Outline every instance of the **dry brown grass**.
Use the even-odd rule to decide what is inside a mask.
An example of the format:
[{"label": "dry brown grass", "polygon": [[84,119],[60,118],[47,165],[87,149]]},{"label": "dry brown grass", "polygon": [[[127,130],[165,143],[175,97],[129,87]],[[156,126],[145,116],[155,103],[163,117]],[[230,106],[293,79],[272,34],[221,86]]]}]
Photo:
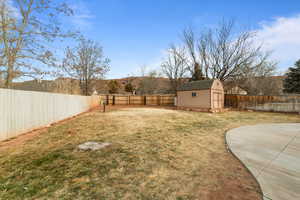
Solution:
[{"label": "dry brown grass", "polygon": [[[0,199],[165,199],[176,200],[191,199],[237,199],[247,199],[251,200],[260,199],[259,188],[256,182],[243,166],[227,151],[224,141],[224,134],[228,129],[248,124],[283,122],[300,122],[300,116],[285,114],[246,112],[231,112],[216,114],[189,112],[150,108],[124,108],[124,109],[103,113],[96,111],[91,112],[69,121],[58,124],[52,127],[20,146],[2,149],[0,153]],[[80,152],[76,150],[77,145],[86,141],[111,142],[113,145],[103,150],[92,152]]]}]

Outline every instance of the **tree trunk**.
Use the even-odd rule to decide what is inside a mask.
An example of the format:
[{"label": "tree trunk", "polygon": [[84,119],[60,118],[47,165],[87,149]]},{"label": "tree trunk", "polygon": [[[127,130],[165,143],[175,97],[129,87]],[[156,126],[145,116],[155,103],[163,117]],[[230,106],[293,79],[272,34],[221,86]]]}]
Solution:
[{"label": "tree trunk", "polygon": [[88,96],[88,86],[89,88],[88,84],[88,80],[86,78],[85,83],[85,96]]},{"label": "tree trunk", "polygon": [[13,67],[12,66],[8,66],[7,72],[7,76],[5,82],[5,88],[10,89],[12,88],[13,72],[13,68],[12,70]]}]

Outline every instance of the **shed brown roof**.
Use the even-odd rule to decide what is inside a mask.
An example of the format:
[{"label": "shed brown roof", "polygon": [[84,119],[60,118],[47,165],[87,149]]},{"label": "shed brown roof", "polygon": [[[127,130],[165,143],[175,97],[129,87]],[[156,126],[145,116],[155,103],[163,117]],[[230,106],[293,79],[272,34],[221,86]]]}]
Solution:
[{"label": "shed brown roof", "polygon": [[202,80],[198,81],[194,81],[190,82],[184,84],[179,87],[178,91],[182,91],[199,90],[206,90],[211,88],[213,84],[214,80]]}]

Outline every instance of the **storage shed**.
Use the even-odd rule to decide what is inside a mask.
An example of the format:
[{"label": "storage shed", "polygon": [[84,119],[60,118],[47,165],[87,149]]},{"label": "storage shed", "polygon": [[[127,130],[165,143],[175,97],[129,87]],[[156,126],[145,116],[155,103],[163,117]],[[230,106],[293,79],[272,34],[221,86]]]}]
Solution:
[{"label": "storage shed", "polygon": [[180,109],[184,109],[200,111],[213,112],[221,112],[224,108],[224,91],[222,81],[214,79],[216,80],[205,80],[189,82],[184,84],[178,89],[177,94],[177,107]]}]

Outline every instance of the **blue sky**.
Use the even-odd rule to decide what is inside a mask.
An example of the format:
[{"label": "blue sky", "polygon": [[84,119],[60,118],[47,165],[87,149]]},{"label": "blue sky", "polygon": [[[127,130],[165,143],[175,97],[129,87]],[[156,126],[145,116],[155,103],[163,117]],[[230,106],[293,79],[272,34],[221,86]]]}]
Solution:
[{"label": "blue sky", "polygon": [[111,60],[111,70],[106,78],[118,78],[126,76],[129,74],[138,74],[138,69],[144,65],[152,69],[158,69],[163,56],[163,52],[172,43],[180,43],[180,36],[182,31],[185,27],[190,26],[200,29],[207,27],[215,26],[222,18],[229,19],[234,18],[239,26],[257,31],[259,40],[264,41],[266,49],[270,49],[274,51],[273,58],[279,62],[280,71],[284,71],[296,61],[300,56],[300,0],[243,0],[220,0],[216,1],[192,0],[68,0],[77,14],[70,19],[70,23],[75,27],[81,30],[86,37],[97,41],[104,47],[104,52]]}]

